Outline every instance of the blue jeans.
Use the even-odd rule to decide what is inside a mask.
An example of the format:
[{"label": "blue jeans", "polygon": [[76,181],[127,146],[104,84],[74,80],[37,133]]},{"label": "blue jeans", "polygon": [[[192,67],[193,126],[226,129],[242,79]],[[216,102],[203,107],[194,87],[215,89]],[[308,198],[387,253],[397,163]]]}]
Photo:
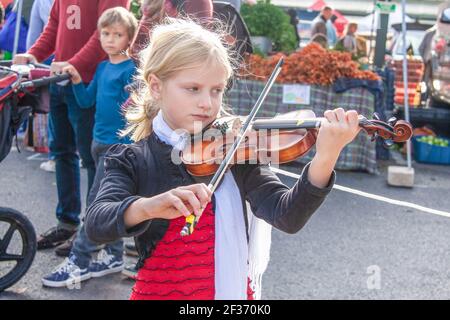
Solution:
[{"label": "blue jeans", "polygon": [[[72,248],[72,253],[76,256],[78,265],[82,268],[84,268],[88,266],[90,262],[92,253],[97,250],[98,244],[93,242],[88,238],[83,224],[78,232]],[[94,140],[92,143],[91,153],[96,165],[96,172],[94,181],[88,197],[88,206],[94,201],[99,189],[102,180],[104,176],[104,157],[111,145],[107,145],[99,143]],[[121,260],[123,256],[123,240],[119,240],[112,243],[107,243],[104,249]]]},{"label": "blue jeans", "polygon": [[95,108],[83,109],[78,106],[71,85],[63,87],[55,84],[50,85],[50,128],[53,138],[50,142],[50,151],[54,156],[56,164],[56,179],[58,195],[58,202],[56,210],[56,215],[60,225],[75,227],[79,225],[80,221],[79,217],[81,210],[80,181],[80,174],[79,155],[88,173],[88,194],[95,175],[95,164],[90,151],[92,140],[94,120]]},{"label": "blue jeans", "polygon": [[[83,269],[89,266],[92,258],[92,253],[98,250],[98,244],[91,241],[87,236],[84,225],[83,223],[82,226],[78,229],[76,237],[72,247],[71,253],[76,256],[77,265]],[[105,249],[108,253],[112,254],[119,259],[122,260],[123,256],[123,240],[119,240],[112,243],[105,244]]]},{"label": "blue jeans", "polygon": [[[48,120],[48,129],[47,127],[48,135],[48,143],[49,147],[51,145],[53,140],[54,140],[52,133],[51,117],[49,115]],[[48,159],[50,160],[54,160],[55,158],[55,157],[51,150],[48,154]]]}]

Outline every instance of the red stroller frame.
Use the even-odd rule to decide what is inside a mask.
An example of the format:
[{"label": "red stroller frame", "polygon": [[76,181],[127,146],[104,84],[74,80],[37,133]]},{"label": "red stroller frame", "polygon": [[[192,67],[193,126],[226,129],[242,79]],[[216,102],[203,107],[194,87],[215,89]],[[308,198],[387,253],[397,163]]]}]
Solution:
[{"label": "red stroller frame", "polygon": [[[27,217],[23,214],[13,209],[0,207],[0,225],[6,225],[6,228],[0,228],[0,230],[6,230],[5,234],[0,234],[0,266],[0,270],[4,270],[2,263],[6,265],[7,272],[0,274],[0,293],[4,290],[12,286],[24,276],[32,264],[37,248],[36,234],[33,226]],[[28,116],[33,108],[29,106],[23,106],[21,101],[32,95],[34,89],[52,83],[67,80],[70,76],[66,74],[54,76],[43,77],[33,80],[33,75],[31,74],[30,79],[26,79],[23,74],[7,67],[2,66],[6,62],[0,62],[0,73],[6,73],[6,76],[0,79],[0,162],[9,154],[14,137],[19,127]],[[12,239],[16,240],[15,234],[19,235],[21,241],[17,241],[12,245]],[[20,245],[18,252],[11,252],[11,248]]]},{"label": "red stroller frame", "polygon": [[[22,123],[23,123],[33,109],[33,103],[28,103],[26,107],[22,100],[29,100],[33,98],[33,93],[35,89],[56,82],[60,82],[69,79],[70,75],[66,74],[61,75],[38,77],[49,73],[48,69],[35,69],[30,71],[29,79],[25,78],[22,73],[14,71],[11,68],[0,66],[0,71],[6,71],[7,75],[0,80],[0,162],[9,154],[12,144],[13,139]],[[37,79],[32,79],[37,76]]]}]

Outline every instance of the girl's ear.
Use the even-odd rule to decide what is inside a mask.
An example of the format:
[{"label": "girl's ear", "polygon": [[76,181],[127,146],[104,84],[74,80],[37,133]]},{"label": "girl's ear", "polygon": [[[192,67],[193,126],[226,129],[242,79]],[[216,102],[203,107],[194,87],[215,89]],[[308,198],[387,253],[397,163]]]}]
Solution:
[{"label": "girl's ear", "polygon": [[154,74],[150,74],[148,78],[148,83],[150,92],[152,96],[155,100],[159,100],[161,98],[162,94],[162,81],[155,75]]}]

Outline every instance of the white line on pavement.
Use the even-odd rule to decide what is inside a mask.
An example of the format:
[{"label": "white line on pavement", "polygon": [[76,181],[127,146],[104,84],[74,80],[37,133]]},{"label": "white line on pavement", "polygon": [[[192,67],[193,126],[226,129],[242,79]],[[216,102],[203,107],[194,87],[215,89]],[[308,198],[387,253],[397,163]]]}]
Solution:
[{"label": "white line on pavement", "polygon": [[39,153],[37,153],[28,157],[27,158],[28,161],[43,161],[48,160],[48,157],[45,157],[41,154]]},{"label": "white line on pavement", "polygon": [[[410,208],[437,215],[445,217],[450,218],[450,212],[443,211],[429,208],[412,203],[393,199],[361,191],[347,187],[342,186],[334,184],[333,188],[342,191],[354,194],[375,200],[376,200],[396,205]],[[284,170],[278,169],[274,167],[271,167],[271,170],[276,173],[277,173],[297,179],[301,176]]]}]

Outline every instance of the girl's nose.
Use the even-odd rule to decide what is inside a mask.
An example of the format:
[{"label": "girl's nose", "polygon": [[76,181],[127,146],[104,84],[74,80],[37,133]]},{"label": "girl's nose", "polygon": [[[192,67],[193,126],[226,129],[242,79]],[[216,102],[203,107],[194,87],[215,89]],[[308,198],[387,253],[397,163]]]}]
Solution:
[{"label": "girl's nose", "polygon": [[212,107],[212,100],[209,94],[204,96],[203,96],[200,102],[199,103],[199,107],[205,111],[206,112],[208,112]]}]

